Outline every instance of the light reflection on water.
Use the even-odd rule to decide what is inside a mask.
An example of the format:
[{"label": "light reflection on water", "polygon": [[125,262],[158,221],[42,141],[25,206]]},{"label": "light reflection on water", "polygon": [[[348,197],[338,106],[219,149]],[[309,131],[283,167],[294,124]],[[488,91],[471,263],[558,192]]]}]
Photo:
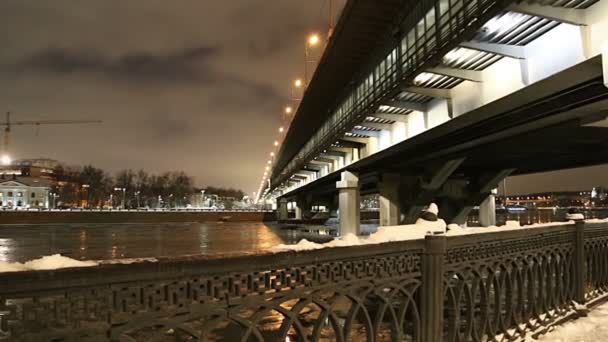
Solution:
[{"label": "light reflection on water", "polygon": [[[184,256],[189,255],[222,255],[249,254],[267,250],[275,245],[296,243],[303,238],[318,242],[329,241],[336,233],[338,222],[331,219],[327,226],[307,226],[294,229],[280,229],[287,227],[269,223],[254,222],[240,223],[225,222],[201,223],[118,224],[59,224],[37,225],[0,225],[0,261],[17,261],[21,262],[57,253],[77,259],[107,259]],[[498,224],[504,224],[505,219],[518,220],[523,224],[540,223],[563,220],[565,210],[530,210],[517,214],[498,214]],[[587,218],[608,218],[608,210],[585,212]],[[377,224],[361,224],[363,235],[376,231]],[[469,223],[475,225],[476,217],[472,214]]]},{"label": "light reflection on water", "polygon": [[[497,212],[497,225],[503,225],[507,220],[518,221],[522,225],[528,225],[538,223],[546,223],[564,221],[567,210],[562,208],[556,209],[529,209],[518,212],[507,213],[503,212]],[[608,210],[601,209],[599,210],[583,210],[581,211],[587,219],[601,219],[608,218]],[[473,226],[478,224],[478,217],[476,212],[473,212],[469,217],[468,221],[469,225]]]},{"label": "light reflection on water", "polygon": [[172,223],[150,224],[59,224],[37,225],[0,225],[0,261],[17,261],[22,262],[43,256],[57,253],[77,259],[105,259],[182,256],[187,255],[222,255],[245,254],[260,252],[282,243],[295,243],[304,237],[310,240],[325,241],[330,238],[327,228],[321,228],[325,237],[320,236],[316,231],[307,232],[299,230],[282,229],[277,225],[254,222],[242,223],[218,222],[216,223]]}]

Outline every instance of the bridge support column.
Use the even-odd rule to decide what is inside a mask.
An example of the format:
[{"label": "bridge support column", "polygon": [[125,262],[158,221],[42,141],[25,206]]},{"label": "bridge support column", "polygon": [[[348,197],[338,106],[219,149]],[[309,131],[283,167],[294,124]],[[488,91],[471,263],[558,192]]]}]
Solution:
[{"label": "bridge support column", "polygon": [[280,198],[278,202],[278,206],[277,210],[278,216],[278,220],[287,220],[288,218],[288,200],[284,198]]},{"label": "bridge support column", "polygon": [[312,205],[311,206],[311,201],[308,201],[304,198],[298,198],[296,201],[295,215],[295,219],[300,220],[310,218],[311,209]]},{"label": "bridge support column", "polygon": [[496,214],[495,195],[492,193],[480,204],[479,209],[479,221],[481,226],[485,227],[492,226],[496,225]]},{"label": "bridge support column", "polygon": [[603,46],[602,53],[602,60],[603,76],[604,84],[607,88],[608,86],[608,43]]},{"label": "bridge support column", "polygon": [[358,175],[348,171],[341,172],[341,180],[336,183],[336,186],[339,191],[339,232],[341,236],[348,234],[360,235],[360,197],[358,180]]},{"label": "bridge support column", "polygon": [[466,223],[468,215],[474,206],[481,204],[491,193],[492,189],[496,188],[499,182],[512,173],[515,169],[506,169],[477,176],[472,182],[458,191],[464,195],[459,198],[447,198],[447,203],[452,205],[440,206],[440,216],[448,223],[462,224]]},{"label": "bridge support column", "polygon": [[439,191],[448,179],[453,173],[463,162],[464,158],[447,161],[433,170],[436,170],[420,177],[410,179],[407,185],[409,191],[401,194],[400,199],[402,212],[404,217],[403,219],[406,224],[411,224],[415,222],[423,208],[429,204],[436,196]]},{"label": "bridge support column", "polygon": [[379,184],[379,206],[380,226],[391,226],[398,225],[400,220],[400,209],[399,196],[400,174],[383,174],[382,179]]}]

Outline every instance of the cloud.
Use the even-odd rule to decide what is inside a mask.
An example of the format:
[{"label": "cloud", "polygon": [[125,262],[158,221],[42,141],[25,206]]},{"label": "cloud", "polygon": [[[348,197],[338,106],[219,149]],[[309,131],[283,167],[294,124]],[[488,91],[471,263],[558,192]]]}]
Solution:
[{"label": "cloud", "polygon": [[169,54],[164,55],[141,52],[125,54],[121,56],[110,58],[98,52],[83,50],[60,48],[49,48],[34,53],[15,65],[16,69],[21,72],[35,71],[65,74],[70,73],[101,73],[112,77],[127,79],[162,80],[211,82],[219,76],[211,67],[211,60],[219,54],[219,48],[210,46],[188,48]]},{"label": "cloud", "polygon": [[[100,75],[115,81],[130,82],[144,82],[149,86],[155,84],[167,87],[175,85],[198,86],[207,88],[207,95],[217,99],[216,107],[232,108],[239,106],[256,104],[260,105],[272,102],[279,103],[284,101],[284,97],[272,84],[224,71],[214,64],[221,54],[221,49],[216,46],[199,46],[182,49],[169,54],[135,53],[128,53],[112,58],[91,50],[56,48],[49,48],[34,53],[17,62],[13,65],[5,66],[4,71],[15,72],[20,75],[46,73],[58,75]],[[220,89],[223,93],[215,95]]]}]

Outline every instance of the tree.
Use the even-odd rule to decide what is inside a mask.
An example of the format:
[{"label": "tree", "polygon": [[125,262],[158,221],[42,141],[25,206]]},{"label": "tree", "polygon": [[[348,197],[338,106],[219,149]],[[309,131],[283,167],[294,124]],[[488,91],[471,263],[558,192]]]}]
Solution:
[{"label": "tree", "polygon": [[112,186],[112,180],[103,169],[96,168],[90,165],[82,167],[79,177],[79,182],[81,186],[84,185],[86,199],[89,207],[101,207],[106,200]]}]

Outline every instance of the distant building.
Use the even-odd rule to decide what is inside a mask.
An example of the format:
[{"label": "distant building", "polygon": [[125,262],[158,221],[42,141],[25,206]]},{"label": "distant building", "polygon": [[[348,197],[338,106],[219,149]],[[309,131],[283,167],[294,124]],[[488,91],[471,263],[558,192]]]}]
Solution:
[{"label": "distant building", "polygon": [[37,177],[21,177],[14,175],[7,177],[1,174],[0,179],[0,207],[5,208],[49,208],[49,191],[51,184],[49,179]]},{"label": "distant building", "polygon": [[58,176],[57,171],[61,171],[61,164],[55,160],[43,158],[36,159],[27,159],[15,160],[9,165],[0,166],[0,175],[11,176],[11,175],[35,177],[54,179]]}]

